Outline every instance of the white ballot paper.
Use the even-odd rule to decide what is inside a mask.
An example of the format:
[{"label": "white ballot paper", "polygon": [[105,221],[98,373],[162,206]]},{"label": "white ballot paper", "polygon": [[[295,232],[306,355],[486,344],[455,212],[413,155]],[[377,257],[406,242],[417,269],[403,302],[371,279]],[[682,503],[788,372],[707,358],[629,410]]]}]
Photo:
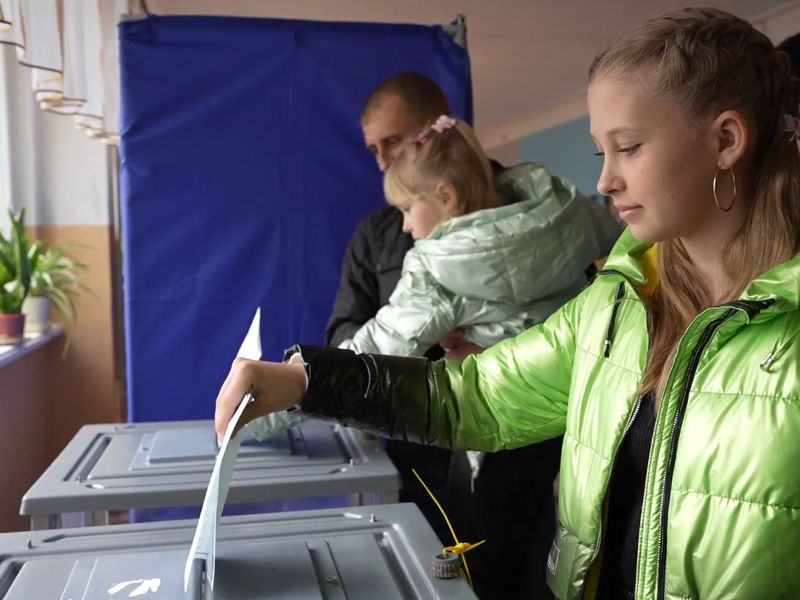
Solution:
[{"label": "white ballot paper", "polygon": [[203,504],[192,544],[184,570],[184,593],[188,590],[190,574],[195,559],[205,559],[208,585],[213,589],[215,566],[216,534],[217,524],[223,508],[232,476],[236,457],[241,441],[243,429],[232,437],[232,433],[246,406],[254,400],[248,393],[241,402],[228,425],[217,457]]},{"label": "white ballot paper", "polygon": [[[184,592],[188,591],[189,581],[195,559],[204,559],[206,567],[206,581],[213,590],[215,568],[216,532],[217,526],[228,492],[233,473],[235,460],[242,438],[244,429],[240,429],[236,436],[232,436],[233,431],[247,405],[254,400],[248,393],[239,405],[228,425],[216,459],[204,500],[190,551],[185,565],[184,578]],[[257,309],[253,321],[238,353],[239,357],[257,360],[261,358],[260,335],[260,309]]]}]

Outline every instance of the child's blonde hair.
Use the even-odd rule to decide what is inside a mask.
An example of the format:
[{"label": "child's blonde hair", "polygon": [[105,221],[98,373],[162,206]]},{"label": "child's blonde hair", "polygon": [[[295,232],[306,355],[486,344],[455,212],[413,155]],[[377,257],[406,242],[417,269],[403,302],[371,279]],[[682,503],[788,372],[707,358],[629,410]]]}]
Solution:
[{"label": "child's blonde hair", "polygon": [[[797,117],[797,92],[787,56],[775,49],[769,39],[747,22],[721,10],[709,8],[689,8],[671,11],[647,21],[616,42],[594,60],[589,73],[589,81],[608,76],[637,81],[656,96],[675,100],[683,107],[690,122],[701,128],[729,108],[740,111],[752,126],[752,179],[739,187],[752,190],[745,223],[730,242],[724,255],[726,271],[731,283],[727,298],[738,297],[748,283],[767,269],[796,255],[800,250],[800,157],[792,132],[787,131],[787,121]],[[661,392],[678,339],[692,318],[712,300],[680,240],[669,240],[658,245],[658,267],[660,283],[652,298],[653,331],[642,390]]]},{"label": "child's blonde hair", "polygon": [[388,200],[395,204],[421,193],[432,193],[439,182],[446,181],[454,187],[458,200],[457,210],[459,215],[467,214],[482,209],[496,207],[502,204],[494,189],[491,167],[471,127],[462,120],[443,115],[419,132],[395,159],[384,174],[384,192]]}]

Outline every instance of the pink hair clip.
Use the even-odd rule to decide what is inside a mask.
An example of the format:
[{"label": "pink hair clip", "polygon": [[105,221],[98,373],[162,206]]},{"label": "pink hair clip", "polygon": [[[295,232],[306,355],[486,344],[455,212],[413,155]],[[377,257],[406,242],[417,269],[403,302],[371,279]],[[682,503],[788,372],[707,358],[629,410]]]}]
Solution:
[{"label": "pink hair clip", "polygon": [[420,144],[424,143],[426,141],[427,137],[427,131],[423,130],[415,135],[414,139],[415,143]]},{"label": "pink hair clip", "polygon": [[446,115],[442,115],[437,118],[437,120],[431,125],[431,129],[441,134],[446,130],[450,129],[456,126],[457,122],[455,119]]}]

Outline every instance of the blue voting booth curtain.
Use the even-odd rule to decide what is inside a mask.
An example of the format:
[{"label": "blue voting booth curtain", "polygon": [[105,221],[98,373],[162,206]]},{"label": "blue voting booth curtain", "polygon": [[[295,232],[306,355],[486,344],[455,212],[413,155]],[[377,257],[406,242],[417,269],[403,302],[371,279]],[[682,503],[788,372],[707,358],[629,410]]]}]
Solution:
[{"label": "blue voting booth curtain", "polygon": [[361,138],[358,119],[365,97],[384,78],[405,70],[426,74],[443,87],[457,115],[472,120],[468,53],[442,27],[210,17],[152,17],[120,24],[121,96],[121,187],[128,417],[132,422],[212,417],[215,397],[257,308],[261,306],[261,336],[264,359],[280,359],[285,348],[296,342],[320,343],[339,279],[343,250],[359,218],[384,203],[379,173]]}]

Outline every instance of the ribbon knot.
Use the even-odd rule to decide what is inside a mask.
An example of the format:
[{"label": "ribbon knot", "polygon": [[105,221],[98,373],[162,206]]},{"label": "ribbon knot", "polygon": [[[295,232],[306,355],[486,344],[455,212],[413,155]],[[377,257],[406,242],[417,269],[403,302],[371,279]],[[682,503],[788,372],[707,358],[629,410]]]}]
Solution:
[{"label": "ribbon knot", "polygon": [[486,540],[482,540],[476,543],[460,542],[454,545],[443,548],[443,553],[449,553],[459,555],[461,555],[483,544]]}]

